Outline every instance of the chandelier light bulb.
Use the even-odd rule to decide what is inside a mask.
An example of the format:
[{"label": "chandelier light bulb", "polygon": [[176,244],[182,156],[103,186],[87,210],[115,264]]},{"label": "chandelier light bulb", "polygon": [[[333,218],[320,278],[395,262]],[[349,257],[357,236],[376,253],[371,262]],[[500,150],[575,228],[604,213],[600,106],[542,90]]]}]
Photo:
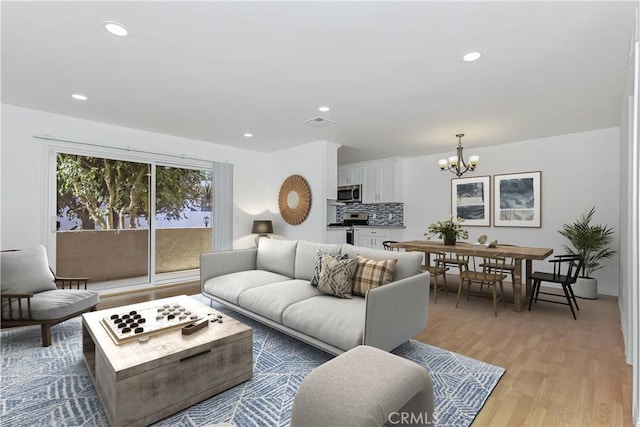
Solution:
[{"label": "chandelier light bulb", "polygon": [[470,156],[468,163],[465,162],[463,154],[462,138],[465,134],[457,134],[458,144],[456,151],[458,155],[451,156],[447,159],[440,159],[438,162],[438,166],[441,171],[447,170],[453,173],[458,177],[460,177],[468,171],[474,171],[479,162],[479,156],[476,155]]}]

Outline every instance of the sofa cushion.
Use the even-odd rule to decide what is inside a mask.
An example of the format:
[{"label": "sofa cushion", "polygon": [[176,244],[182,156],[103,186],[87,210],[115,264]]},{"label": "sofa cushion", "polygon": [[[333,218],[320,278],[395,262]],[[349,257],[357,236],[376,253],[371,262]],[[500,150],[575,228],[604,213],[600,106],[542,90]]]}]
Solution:
[{"label": "sofa cushion", "polygon": [[386,260],[391,258],[398,259],[392,280],[396,281],[418,274],[422,272],[421,268],[423,261],[423,253],[419,252],[402,252],[396,251],[392,252],[384,250],[368,248],[344,244],[342,247],[342,253],[346,253],[351,258],[355,258],[359,255],[374,260]]},{"label": "sofa cushion", "polygon": [[[54,320],[63,318],[83,311],[87,311],[99,303],[99,292],[91,290],[57,289],[36,293],[31,299],[31,311],[33,320]],[[19,318],[19,310],[17,300],[13,300],[12,307],[14,318]],[[3,315],[5,319],[8,317],[7,303],[3,308]],[[25,306],[23,302],[23,311]]]},{"label": "sofa cushion", "polygon": [[57,289],[54,280],[54,276],[50,269],[45,248],[41,245],[35,247],[22,250],[4,252],[0,253],[0,284],[4,293],[35,293]]},{"label": "sofa cushion", "polygon": [[241,294],[248,289],[282,281],[290,280],[290,277],[272,272],[260,270],[248,270],[219,276],[208,280],[202,285],[203,291],[217,297],[238,305],[238,299]]},{"label": "sofa cushion", "polygon": [[352,298],[351,294],[353,285],[353,278],[357,264],[357,259],[339,259],[330,255],[326,254],[322,256],[322,267],[318,284],[318,291],[341,298]]},{"label": "sofa cushion", "polygon": [[361,297],[355,297],[351,299],[342,299],[326,295],[322,295],[293,304],[284,310],[281,323],[286,326],[311,336],[341,349],[347,350],[363,343],[365,316],[365,299]]},{"label": "sofa cushion", "polygon": [[365,296],[369,290],[386,284],[391,282],[397,261],[397,259],[379,260],[373,260],[357,255],[357,268],[354,276],[353,289],[352,295]]},{"label": "sofa cushion", "polygon": [[282,314],[285,309],[292,304],[317,296],[322,295],[318,290],[308,285],[308,281],[304,280],[295,279],[282,282],[278,282],[258,287],[245,290],[240,296],[237,304],[242,307],[276,322],[282,323]]},{"label": "sofa cushion", "polygon": [[284,275],[290,278],[294,277],[295,260],[297,241],[271,239],[261,238],[259,242],[256,261],[258,270],[264,270]]},{"label": "sofa cushion", "polygon": [[340,260],[349,258],[346,254],[338,254],[334,255],[332,254],[328,254],[324,252],[319,250],[317,254],[314,269],[313,274],[310,280],[310,285],[317,287],[320,278],[320,274],[322,270],[322,261],[324,255],[331,255],[335,257]]},{"label": "sofa cushion", "polygon": [[[341,246],[338,244],[323,244],[313,243],[302,240],[298,242],[296,249],[295,262],[295,275],[294,277],[298,279],[311,280],[314,274],[317,259],[319,251],[333,255],[339,255],[341,252]],[[311,285],[317,286],[317,280],[316,283]]]}]

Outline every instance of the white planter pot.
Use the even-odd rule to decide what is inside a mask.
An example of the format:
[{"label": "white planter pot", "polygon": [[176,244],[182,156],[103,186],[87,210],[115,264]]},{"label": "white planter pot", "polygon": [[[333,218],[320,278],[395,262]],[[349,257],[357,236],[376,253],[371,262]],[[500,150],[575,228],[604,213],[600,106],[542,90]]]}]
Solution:
[{"label": "white planter pot", "polygon": [[576,283],[572,285],[573,290],[576,297],[587,299],[597,299],[597,279],[593,278],[583,277],[578,277]]}]

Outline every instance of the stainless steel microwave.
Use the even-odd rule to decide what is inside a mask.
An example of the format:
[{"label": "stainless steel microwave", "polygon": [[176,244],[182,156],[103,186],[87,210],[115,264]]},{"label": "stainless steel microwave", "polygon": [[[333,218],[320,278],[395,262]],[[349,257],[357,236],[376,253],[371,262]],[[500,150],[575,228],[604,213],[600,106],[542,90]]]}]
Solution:
[{"label": "stainless steel microwave", "polygon": [[339,186],[337,193],[337,201],[346,203],[357,202],[362,202],[362,192],[361,185],[349,185],[347,186]]}]

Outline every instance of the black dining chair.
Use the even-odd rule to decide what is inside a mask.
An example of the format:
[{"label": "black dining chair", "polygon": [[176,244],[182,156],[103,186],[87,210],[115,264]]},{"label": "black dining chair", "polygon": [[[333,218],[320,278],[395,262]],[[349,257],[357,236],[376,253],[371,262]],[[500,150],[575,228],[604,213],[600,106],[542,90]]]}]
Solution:
[{"label": "black dining chair", "polygon": [[395,241],[387,240],[388,241],[383,241],[382,244],[384,249],[390,251],[399,251],[399,248],[395,248],[392,246],[391,245],[399,242]]},{"label": "black dining chair", "polygon": [[[534,302],[542,301],[565,305],[569,305],[574,318],[577,320],[575,311],[579,309],[572,287],[576,281],[579,273],[584,263],[584,259],[579,255],[558,255],[549,261],[554,265],[553,273],[543,272],[535,272],[531,275],[532,283],[532,289],[530,297],[528,310],[530,311]],[[560,284],[567,302],[539,298],[539,294],[555,296],[564,296],[560,294],[548,292],[541,292],[540,287],[542,282],[546,282]]]}]

